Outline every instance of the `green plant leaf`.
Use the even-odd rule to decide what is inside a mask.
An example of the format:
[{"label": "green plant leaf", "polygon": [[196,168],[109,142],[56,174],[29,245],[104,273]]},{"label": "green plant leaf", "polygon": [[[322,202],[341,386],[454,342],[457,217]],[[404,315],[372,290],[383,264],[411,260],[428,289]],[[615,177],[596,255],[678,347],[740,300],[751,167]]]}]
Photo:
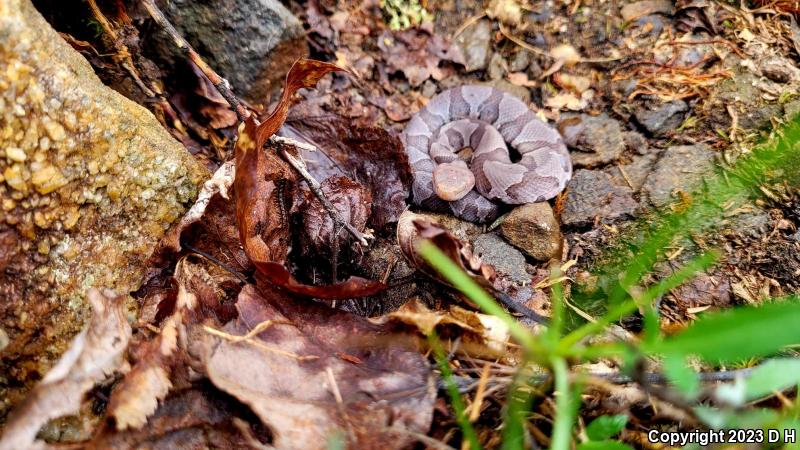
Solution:
[{"label": "green plant leaf", "polygon": [[577,446],[577,450],[631,450],[633,448],[619,441],[607,440],[601,441],[590,441],[582,443]]},{"label": "green plant leaf", "polygon": [[662,341],[643,345],[644,350],[650,353],[673,354],[679,355],[696,354],[708,362],[733,361],[773,354],[785,346],[800,343],[800,303],[795,296],[779,302],[770,303],[759,307],[738,308],[719,313],[706,315],[681,332]]},{"label": "green plant leaf", "polygon": [[627,415],[622,414],[620,415],[606,415],[595,418],[587,427],[586,430],[587,437],[592,441],[603,441],[619,434],[626,426],[628,419]]},{"label": "green plant leaf", "polygon": [[746,380],[745,399],[748,401],[754,400],[770,394],[774,391],[781,391],[794,386],[800,383],[800,359],[784,358],[777,358],[768,361],[762,364],[754,370]]},{"label": "green plant leaf", "polygon": [[663,364],[664,373],[672,384],[686,397],[692,399],[696,397],[700,390],[700,386],[697,374],[692,368],[688,366],[685,356],[676,354],[670,354],[665,357]]}]

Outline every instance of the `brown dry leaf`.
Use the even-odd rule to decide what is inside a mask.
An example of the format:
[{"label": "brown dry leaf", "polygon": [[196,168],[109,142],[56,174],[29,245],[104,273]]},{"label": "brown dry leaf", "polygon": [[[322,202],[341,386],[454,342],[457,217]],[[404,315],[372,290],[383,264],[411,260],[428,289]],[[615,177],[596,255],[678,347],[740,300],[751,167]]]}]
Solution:
[{"label": "brown dry leaf", "polygon": [[[314,250],[307,253],[330,257],[338,255],[338,250],[349,246],[351,236],[343,229],[335,224],[318,199],[310,193],[306,193],[306,207],[302,210],[304,229],[303,241],[307,250]],[[339,212],[342,218],[360,231],[364,231],[372,203],[372,197],[370,191],[360,184],[345,177],[329,177],[321,185],[323,192],[331,203]],[[334,246],[338,247],[335,252]]]},{"label": "brown dry leaf", "polygon": [[473,356],[478,356],[490,358],[504,358],[509,357],[507,343],[510,337],[508,327],[499,319],[494,316],[482,314],[467,310],[456,305],[451,305],[447,311],[432,311],[416,297],[395,311],[385,316],[370,320],[374,323],[381,324],[400,322],[412,326],[425,336],[429,335],[435,330],[440,338],[445,339],[451,337],[460,339],[459,352]]},{"label": "brown dry leaf", "polygon": [[414,213],[407,211],[399,219],[397,229],[397,241],[405,258],[415,267],[430,277],[444,284],[450,285],[440,276],[438,271],[428,265],[416,250],[417,245],[424,240],[429,240],[441,251],[456,263],[476,281],[484,287],[490,287],[496,276],[495,267],[482,263],[477,255],[473,254],[469,245],[462,242],[455,236],[437,223],[429,221]]},{"label": "brown dry leaf", "polygon": [[[179,358],[177,354],[179,335],[185,335],[184,317],[197,306],[195,294],[187,291],[183,284],[179,284],[179,289],[173,314],[165,320],[158,335],[154,338],[145,342],[134,351],[132,356],[135,361],[132,369],[115,388],[109,401],[107,414],[115,419],[117,430],[124,430],[129,428],[138,429],[147,423],[147,418],[156,411],[160,400],[164,399],[173,385],[171,378],[173,368],[179,364]],[[181,277],[186,270],[184,260],[181,260],[176,267],[176,276]]]},{"label": "brown dry leaf", "polygon": [[418,86],[431,77],[437,80],[443,79],[448,73],[438,65],[443,60],[447,60],[457,63],[464,64],[464,57],[459,46],[450,44],[437,34],[433,34],[421,28],[413,28],[407,30],[394,32],[386,31],[378,38],[378,46],[383,54],[383,58],[390,71],[402,72],[412,86]]},{"label": "brown dry leaf", "polygon": [[283,124],[286,119],[293,94],[301,87],[310,88],[315,86],[318,80],[328,72],[344,70],[332,64],[302,59],[296,62],[289,71],[280,101],[273,113],[260,125],[252,116],[240,126],[235,152],[236,170],[234,181],[236,204],[236,220],[242,245],[246,254],[257,270],[259,280],[275,284],[296,294],[321,298],[349,298],[372,295],[386,288],[379,282],[353,277],[342,283],[330,286],[311,286],[302,284],[295,280],[283,265],[288,255],[290,235],[289,213],[296,179],[295,172],[273,151],[266,151],[262,148],[266,142]]},{"label": "brown dry leaf", "polygon": [[210,179],[205,182],[201,191],[192,207],[186,212],[177,225],[171,228],[169,232],[163,239],[160,246],[175,252],[181,251],[180,239],[182,232],[202,219],[211,200],[218,195],[224,199],[229,199],[228,190],[232,187],[235,171],[235,167],[232,161],[228,161],[218,168]]},{"label": "brown dry leaf", "polygon": [[113,372],[121,368],[124,362],[123,355],[131,335],[131,330],[124,312],[124,298],[109,290],[102,291],[92,288],[87,295],[93,311],[88,325],[77,336],[58,362],[29,394],[27,398],[13,411],[6,423],[0,443],[0,449],[5,450],[32,449],[45,444],[36,440],[36,436],[42,426],[52,419],[78,412],[84,394]]},{"label": "brown dry leaf", "polygon": [[[309,171],[320,180],[333,176],[349,176],[370,189],[373,201],[369,224],[376,229],[381,229],[387,224],[396,222],[405,209],[411,181],[411,174],[407,155],[400,140],[380,127],[357,127],[343,117],[331,114],[323,115],[303,115],[303,113],[292,113],[288,123],[299,137],[320,148],[322,152],[306,152],[302,155],[309,161]],[[298,108],[299,112],[307,108]]]},{"label": "brown dry leaf", "polygon": [[[338,432],[344,434],[348,448],[405,448],[414,441],[407,433],[394,433],[389,428],[426,433],[431,423],[436,391],[433,377],[426,361],[419,352],[413,339],[390,332],[390,328],[372,324],[360,317],[316,303],[294,302],[276,290],[265,290],[260,293],[251,285],[241,291],[237,304],[239,318],[225,326],[223,332],[232,337],[220,340],[217,332],[208,334],[204,358],[207,375],[214,385],[248,405],[272,432],[274,447],[278,449],[326,449],[331,436]],[[235,340],[234,336],[243,336],[257,327],[264,330],[250,340]]]},{"label": "brown dry leaf", "polygon": [[[252,426],[240,418],[253,416],[250,412],[239,403],[226,396],[221,396],[212,386],[200,385],[195,388],[174,393],[168,397],[148,421],[146,428],[117,431],[107,427],[101,430],[91,442],[84,444],[82,448],[102,450],[146,449],[203,449],[230,450],[248,448],[255,448],[269,439],[268,433],[258,424]],[[254,442],[241,432],[244,426],[252,435],[257,437]]]}]

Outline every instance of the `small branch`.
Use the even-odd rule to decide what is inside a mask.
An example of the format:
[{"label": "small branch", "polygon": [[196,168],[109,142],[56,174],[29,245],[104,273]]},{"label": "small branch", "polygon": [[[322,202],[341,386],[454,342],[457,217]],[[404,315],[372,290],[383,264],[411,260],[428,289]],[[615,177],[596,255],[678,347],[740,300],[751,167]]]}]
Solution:
[{"label": "small branch", "polygon": [[[343,219],[340,214],[325,196],[321,188],[320,184],[307,170],[304,162],[291,154],[281,147],[279,151],[281,155],[301,176],[305,181],[313,193],[321,203],[323,207],[328,213],[337,226],[343,227],[360,243],[366,247],[368,243],[364,235],[360,232],[348,222]],[[271,142],[281,144],[289,143],[294,144],[293,140],[289,138],[276,139],[272,136]]]},{"label": "small branch", "polygon": [[193,62],[211,82],[229,104],[231,108],[236,114],[240,122],[244,121],[250,116],[250,112],[245,108],[241,102],[234,94],[228,81],[220,76],[209,66],[180,34],[169,21],[153,0],[142,0],[143,5],[153,19],[172,39],[178,48],[186,53],[189,60]]}]

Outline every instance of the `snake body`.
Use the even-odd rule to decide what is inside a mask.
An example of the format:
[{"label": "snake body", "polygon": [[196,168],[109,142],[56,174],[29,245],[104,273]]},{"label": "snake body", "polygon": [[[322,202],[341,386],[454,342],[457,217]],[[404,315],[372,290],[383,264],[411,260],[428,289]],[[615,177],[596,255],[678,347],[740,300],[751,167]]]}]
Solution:
[{"label": "snake body", "polygon": [[[540,202],[553,197],[564,189],[572,174],[570,156],[562,139],[557,131],[543,122],[520,99],[506,92],[487,86],[466,85],[447,90],[432,98],[424,108],[411,118],[402,136],[413,174],[412,195],[414,203],[428,209],[449,211],[466,221],[485,222],[498,217],[499,203],[516,204]],[[516,151],[519,161],[513,162],[508,145]]]}]

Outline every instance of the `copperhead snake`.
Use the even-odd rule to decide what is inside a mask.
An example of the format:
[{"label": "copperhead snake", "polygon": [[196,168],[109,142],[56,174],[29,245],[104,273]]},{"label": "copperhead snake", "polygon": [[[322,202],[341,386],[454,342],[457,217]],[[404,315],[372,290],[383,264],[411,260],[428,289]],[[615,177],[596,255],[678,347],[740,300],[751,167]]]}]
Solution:
[{"label": "copperhead snake", "polygon": [[[540,202],[553,197],[564,189],[572,174],[572,169],[569,154],[560,134],[542,121],[519,98],[489,86],[466,85],[447,90],[432,98],[425,107],[412,117],[402,136],[413,174],[412,194],[414,203],[429,209],[451,212],[464,220],[482,222],[493,220],[499,213],[500,203],[517,204]],[[518,153],[519,160],[513,163],[507,143]]]}]

